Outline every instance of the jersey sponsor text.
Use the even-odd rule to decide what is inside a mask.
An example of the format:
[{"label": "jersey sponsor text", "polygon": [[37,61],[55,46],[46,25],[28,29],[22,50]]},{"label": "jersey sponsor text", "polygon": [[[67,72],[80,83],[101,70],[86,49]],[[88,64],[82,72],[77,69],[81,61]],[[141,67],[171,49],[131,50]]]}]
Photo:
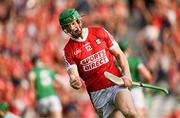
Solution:
[{"label": "jersey sponsor text", "polygon": [[109,62],[109,60],[106,55],[105,49],[102,50],[84,59],[79,63],[82,65],[83,65],[83,70],[85,71],[89,71],[98,67],[108,62]]}]

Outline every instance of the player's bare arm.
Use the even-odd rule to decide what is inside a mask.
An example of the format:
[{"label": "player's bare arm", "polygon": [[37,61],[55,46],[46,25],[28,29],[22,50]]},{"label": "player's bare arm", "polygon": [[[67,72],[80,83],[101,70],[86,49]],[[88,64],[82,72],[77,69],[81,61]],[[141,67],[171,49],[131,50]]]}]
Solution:
[{"label": "player's bare arm", "polygon": [[150,72],[145,66],[146,65],[142,64],[138,67],[138,70],[140,74],[141,75],[142,75],[144,80],[148,83],[149,83],[149,84],[153,82],[154,78]]},{"label": "player's bare arm", "polygon": [[[119,45],[115,44],[116,46],[112,49],[110,51],[116,58],[119,64],[123,71],[123,75],[122,78],[125,84],[125,86],[130,87],[131,87],[132,83],[131,81],[131,77],[128,63],[127,59],[125,55],[118,46]],[[116,43],[115,40],[114,43]]]},{"label": "player's bare arm", "polygon": [[78,70],[76,66],[74,66],[67,71],[69,75],[70,79],[70,86],[75,89],[80,89],[82,85],[81,80],[79,79],[81,79],[79,75]]}]

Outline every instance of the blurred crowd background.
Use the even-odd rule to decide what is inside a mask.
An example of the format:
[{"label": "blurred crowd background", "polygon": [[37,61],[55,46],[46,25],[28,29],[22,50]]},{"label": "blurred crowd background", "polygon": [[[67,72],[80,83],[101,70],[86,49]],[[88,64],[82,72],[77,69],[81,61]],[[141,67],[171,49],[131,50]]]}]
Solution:
[{"label": "blurred crowd background", "polygon": [[82,21],[84,26],[103,26],[112,34],[117,41],[123,40],[127,40],[130,46],[133,50],[133,54],[140,57],[156,79],[153,84],[167,87],[170,93],[167,95],[153,91],[146,91],[145,93],[147,105],[147,109],[149,118],[180,118],[180,35],[180,0],[0,0],[0,101],[5,101],[10,104],[12,112],[24,118],[32,118],[35,113],[35,107],[31,100],[28,90],[29,91],[28,74],[32,67],[31,59],[34,55],[38,55],[45,64],[53,69],[60,74],[60,78],[63,88],[58,90],[57,91],[63,106],[63,110],[64,118],[97,118],[96,114],[90,102],[87,94],[85,88],[77,91],[72,89],[69,84],[69,78],[64,67],[62,56],[62,50],[68,39],[68,38],[61,29],[59,25],[58,18],[59,13],[68,8],[76,8],[82,16]]}]

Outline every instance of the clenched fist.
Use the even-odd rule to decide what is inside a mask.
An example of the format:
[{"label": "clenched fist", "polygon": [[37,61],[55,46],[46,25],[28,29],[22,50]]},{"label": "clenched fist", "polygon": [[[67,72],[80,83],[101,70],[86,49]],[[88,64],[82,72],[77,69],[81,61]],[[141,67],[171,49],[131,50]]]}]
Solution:
[{"label": "clenched fist", "polygon": [[76,89],[80,89],[82,85],[81,80],[80,82],[80,78],[76,77],[75,78],[71,79],[73,78],[70,79],[70,84],[72,88]]},{"label": "clenched fist", "polygon": [[124,75],[120,78],[122,78],[124,82],[124,86],[129,87],[127,88],[131,88],[132,84],[132,83],[131,79],[127,76]]}]

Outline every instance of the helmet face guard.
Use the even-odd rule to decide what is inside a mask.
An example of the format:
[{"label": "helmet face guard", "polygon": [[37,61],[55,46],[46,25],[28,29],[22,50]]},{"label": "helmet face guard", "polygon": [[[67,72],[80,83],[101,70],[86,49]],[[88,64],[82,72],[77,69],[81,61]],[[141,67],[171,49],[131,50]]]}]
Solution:
[{"label": "helmet face guard", "polygon": [[67,24],[75,20],[78,20],[76,21],[80,22],[80,16],[78,12],[74,9],[70,9],[63,11],[59,16],[59,22],[63,30],[64,30]]}]

